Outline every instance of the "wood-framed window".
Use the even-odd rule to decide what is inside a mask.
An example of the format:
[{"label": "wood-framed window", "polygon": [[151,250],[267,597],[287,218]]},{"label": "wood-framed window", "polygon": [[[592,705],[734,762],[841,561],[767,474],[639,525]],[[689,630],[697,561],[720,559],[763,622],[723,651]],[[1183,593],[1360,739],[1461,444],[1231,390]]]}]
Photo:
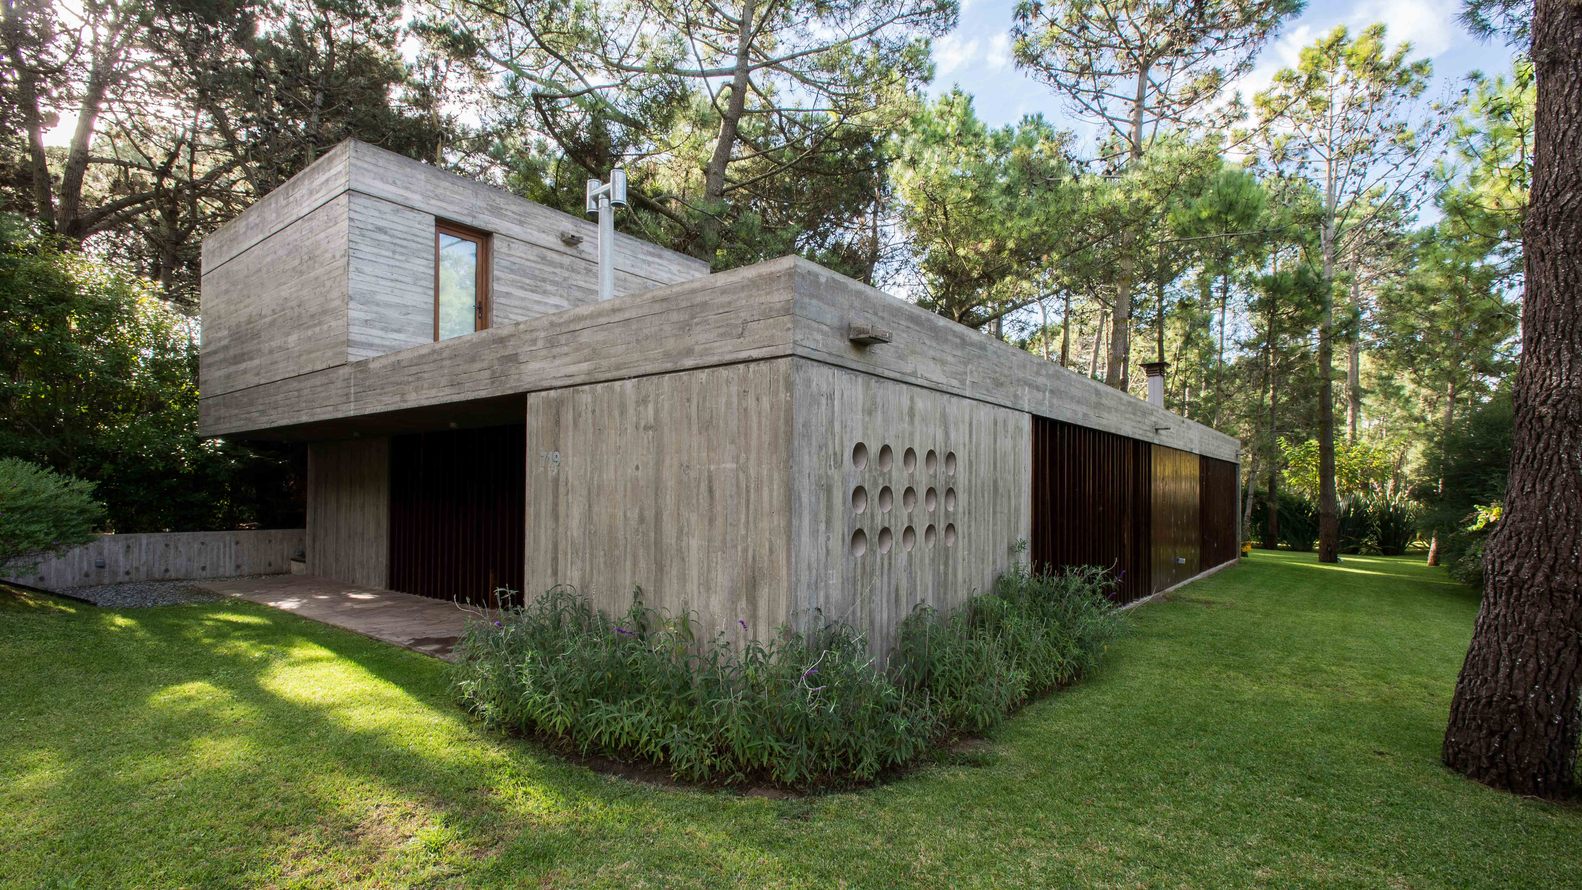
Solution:
[{"label": "wood-framed window", "polygon": [[446,222],[435,222],[434,337],[436,341],[488,328],[490,316],[489,283],[490,238],[487,233]]}]

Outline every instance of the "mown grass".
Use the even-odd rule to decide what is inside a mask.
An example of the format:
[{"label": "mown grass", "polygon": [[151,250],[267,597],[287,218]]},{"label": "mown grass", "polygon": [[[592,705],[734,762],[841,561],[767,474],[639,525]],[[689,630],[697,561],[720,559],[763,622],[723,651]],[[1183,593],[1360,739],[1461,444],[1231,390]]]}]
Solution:
[{"label": "mown grass", "polygon": [[1573,887],[1582,877],[1582,807],[1514,798],[1465,781],[1438,765],[1439,736],[1476,605],[1474,594],[1413,559],[1350,557],[1339,567],[1319,567],[1311,554],[1257,553],[1245,564],[1132,613],[1132,629],[1093,679],[1030,707],[999,729],[988,748],[867,791],[783,800],[643,785],[568,764],[531,743],[484,733],[449,700],[442,663],[246,603],[217,603],[115,612],[0,590],[0,884],[11,886],[299,885],[808,886],[1445,886]]}]

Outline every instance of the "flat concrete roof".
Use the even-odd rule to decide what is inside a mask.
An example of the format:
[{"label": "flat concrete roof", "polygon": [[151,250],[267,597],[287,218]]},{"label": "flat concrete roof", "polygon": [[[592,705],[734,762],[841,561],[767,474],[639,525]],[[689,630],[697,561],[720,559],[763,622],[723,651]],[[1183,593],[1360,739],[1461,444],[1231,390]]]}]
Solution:
[{"label": "flat concrete roof", "polygon": [[[340,365],[235,391],[201,397],[199,430],[204,434],[288,439],[327,438],[420,425],[435,429],[508,413],[514,396],[536,391],[783,357],[801,358],[1230,461],[1239,461],[1239,441],[800,258],[787,257]],[[891,332],[891,342],[862,347],[849,340],[850,325],[879,327]]]}]

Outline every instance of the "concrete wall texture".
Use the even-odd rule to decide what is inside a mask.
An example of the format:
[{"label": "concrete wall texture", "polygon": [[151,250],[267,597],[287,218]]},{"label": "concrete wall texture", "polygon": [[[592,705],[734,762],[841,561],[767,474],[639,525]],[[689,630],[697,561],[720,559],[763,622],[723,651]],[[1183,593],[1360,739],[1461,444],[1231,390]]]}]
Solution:
[{"label": "concrete wall texture", "polygon": [[303,529],[147,533],[103,535],[91,542],[31,564],[13,566],[0,570],[0,577],[46,589],[154,580],[193,580],[253,574],[277,574],[289,571],[289,560],[304,549],[305,539]]}]

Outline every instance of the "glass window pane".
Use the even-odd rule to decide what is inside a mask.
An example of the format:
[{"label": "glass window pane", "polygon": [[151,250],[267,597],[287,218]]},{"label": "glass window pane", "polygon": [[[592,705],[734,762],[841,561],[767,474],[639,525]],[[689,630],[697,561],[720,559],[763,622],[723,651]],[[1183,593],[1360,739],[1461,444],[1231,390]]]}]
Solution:
[{"label": "glass window pane", "polygon": [[477,327],[477,281],[479,244],[475,241],[442,232],[437,234],[439,239],[438,310],[438,338],[443,339],[473,332]]}]

